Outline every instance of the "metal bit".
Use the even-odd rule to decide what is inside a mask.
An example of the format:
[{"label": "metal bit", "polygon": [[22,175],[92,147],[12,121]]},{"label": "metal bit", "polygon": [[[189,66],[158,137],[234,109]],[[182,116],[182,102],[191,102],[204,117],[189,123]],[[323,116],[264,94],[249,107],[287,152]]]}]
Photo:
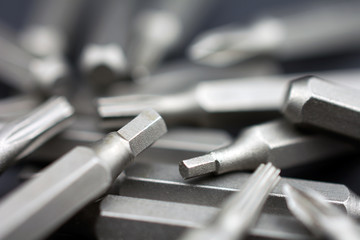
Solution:
[{"label": "metal bit", "polygon": [[194,31],[203,22],[206,15],[215,1],[201,0],[196,1],[188,0],[178,1],[154,0],[149,7],[139,12],[135,19],[134,30],[130,39],[131,44],[129,47],[129,58],[132,70],[132,75],[136,78],[148,75],[168,54],[172,50],[183,43]]},{"label": "metal bit", "polygon": [[[187,228],[194,229],[205,227],[207,222],[215,217],[219,213],[220,209],[214,207],[165,201],[160,201],[142,198],[135,198],[116,195],[109,195],[104,198],[100,204],[100,213],[90,217],[95,221],[95,230],[96,238],[105,240],[116,239],[156,239],[160,240],[177,239]],[[314,239],[308,232],[294,217],[272,214],[262,213],[259,217],[257,224],[250,230],[249,235],[251,239],[264,240],[307,240]],[[85,219],[80,221],[78,216],[77,223],[84,223],[86,230],[89,220],[89,209],[84,210]],[[141,229],[141,231],[129,231],[129,229]],[[76,229],[80,232],[83,230],[78,228]]]},{"label": "metal bit", "polygon": [[290,83],[283,107],[283,113],[291,122],[302,125],[313,126],[354,138],[360,139],[360,131],[358,117],[360,114],[360,109],[359,90],[331,83],[314,76],[307,76],[302,78],[297,79]]},{"label": "metal bit", "polygon": [[[227,26],[214,29],[204,33],[199,36],[190,47],[189,51],[189,55],[192,60],[199,63],[215,66],[228,66],[242,61],[258,55],[272,55],[280,59],[285,60],[316,56],[352,49],[359,49],[360,30],[358,22],[358,13],[360,6],[358,2],[354,1],[347,2],[337,2],[333,3],[302,6],[298,7],[298,12],[291,11],[284,9],[283,14],[276,14],[273,16],[264,16],[247,26]],[[337,19],[337,21],[332,21],[332,19]]]},{"label": "metal bit", "polygon": [[103,194],[124,169],[137,155],[148,147],[166,132],[166,125],[162,118],[153,110],[146,110],[128,124],[118,131],[109,134],[91,148],[85,147],[77,147],[41,172],[39,176],[29,181],[2,201],[0,205],[0,239],[36,239],[45,237],[88,203]]},{"label": "metal bit", "polygon": [[69,125],[68,119],[73,115],[74,111],[72,107],[64,97],[54,97],[49,100],[28,114],[10,122],[5,124],[0,131],[0,139],[1,143],[0,154],[0,174],[15,161],[28,155],[46,141]]},{"label": "metal bit", "polygon": [[232,145],[209,153],[205,155],[182,161],[179,165],[180,174],[186,179],[210,173],[220,174],[231,171],[255,169],[261,163],[271,162],[277,167],[281,169],[328,158],[338,154],[354,151],[356,147],[339,139],[334,138],[327,136],[301,132],[285,120],[277,120],[247,128],[243,131]]},{"label": "metal bit", "polygon": [[36,0],[33,5],[28,18],[25,28],[20,36],[20,42],[25,49],[34,55],[39,57],[58,56],[62,56],[68,48],[69,43],[69,39],[73,33],[75,27],[80,16],[79,12],[84,6],[87,1],[83,0],[63,0],[59,1],[55,0]]},{"label": "metal bit", "polygon": [[[244,126],[262,122],[280,116],[281,108],[289,80],[304,75],[304,74],[289,75],[252,77],[233,79],[229,79],[206,81],[194,84],[190,88],[185,89],[178,84],[177,85],[182,91],[176,91],[163,87],[159,87],[159,92],[154,94],[148,91],[142,90],[143,94],[137,94],[98,98],[97,101],[97,111],[102,119],[102,128],[113,128],[122,126],[134,116],[143,110],[149,107],[153,108],[159,112],[164,118],[168,125],[187,124],[216,127],[227,126]],[[360,88],[360,82],[356,80],[360,75],[360,71],[340,72],[326,72],[322,73],[324,76],[329,77],[332,81],[342,83],[356,88]],[[158,86],[161,84],[161,79],[157,83],[153,83]],[[144,85],[139,88],[145,88],[149,85]],[[166,94],[167,91],[171,92]]]},{"label": "metal bit", "polygon": [[86,75],[94,86],[94,88],[103,88],[125,76],[127,69],[127,59],[124,52],[126,45],[127,31],[129,30],[129,26],[135,3],[135,1],[127,0],[109,0],[100,2],[102,9],[99,9],[99,15],[93,27],[88,40],[82,52],[80,63],[81,67]]},{"label": "metal bit", "polygon": [[1,79],[5,81],[9,85],[23,92],[29,93],[41,91],[47,93],[56,91],[70,77],[69,69],[65,61],[61,57],[55,56],[49,56],[45,58],[39,58],[35,57],[19,46],[17,44],[16,38],[12,32],[4,26],[0,26],[0,48],[2,52],[0,59],[0,71]]},{"label": "metal bit", "polygon": [[293,214],[312,232],[316,235],[335,240],[355,240],[360,239],[360,228],[355,221],[334,206],[327,202],[323,196],[316,192],[310,189],[306,191],[295,188],[289,185],[284,185],[283,192],[287,195],[286,199],[288,207]]},{"label": "metal bit", "polygon": [[270,191],[276,186],[280,179],[279,174],[281,172],[269,163],[265,165],[262,163],[246,183],[242,191],[232,196],[227,200],[219,214],[208,226],[202,229],[194,230],[188,232],[180,239],[187,240],[198,240],[219,239],[230,240],[243,239],[247,234],[249,230],[256,222],[260,214],[262,208],[267,198]]}]

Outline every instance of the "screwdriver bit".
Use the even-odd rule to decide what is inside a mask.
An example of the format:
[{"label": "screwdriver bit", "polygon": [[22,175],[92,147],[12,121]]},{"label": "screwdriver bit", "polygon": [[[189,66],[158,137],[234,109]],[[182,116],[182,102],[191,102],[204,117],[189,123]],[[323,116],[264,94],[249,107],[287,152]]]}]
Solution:
[{"label": "screwdriver bit", "polygon": [[45,237],[88,203],[103,194],[133,158],[148,147],[166,132],[166,126],[164,121],[155,111],[148,109],[141,114],[128,124],[116,132],[110,133],[92,147],[77,147],[41,172],[38,176],[26,183],[3,200],[0,204],[0,219],[2,223],[0,227],[0,239],[36,239]]},{"label": "screwdriver bit", "polygon": [[[177,239],[187,228],[193,229],[205,227],[206,223],[215,217],[219,213],[220,209],[214,207],[165,201],[160,201],[143,198],[137,198],[114,195],[108,195],[100,204],[100,213],[91,216],[91,221],[94,217],[96,238],[104,240],[119,239],[156,239],[160,240]],[[294,217],[272,214],[262,213],[256,225],[250,230],[249,235],[251,239],[264,240],[306,240],[315,239],[309,233]],[[77,217],[77,226],[79,226],[79,222],[84,224],[84,229],[88,229],[89,215],[90,209],[84,209],[84,219]],[[141,231],[127,231],[130,229],[141,229]],[[75,229],[81,233],[82,228]]]},{"label": "screwdriver bit", "polygon": [[360,228],[356,222],[337,208],[328,203],[322,195],[310,189],[306,191],[298,189],[289,185],[285,185],[282,190],[286,195],[286,199],[288,207],[293,214],[312,232],[319,237],[326,237],[335,240],[355,240],[360,239]]},{"label": "screwdriver bit", "polygon": [[276,120],[247,128],[241,132],[236,141],[231,145],[221,149],[213,151],[205,155],[182,161],[179,165],[180,174],[186,179],[210,173],[221,174],[231,171],[244,170],[252,170],[262,163],[271,162],[277,167],[281,169],[295,166],[318,160],[325,159],[343,153],[354,151],[356,147],[344,141],[324,135],[318,135],[310,133],[301,132],[285,120]]},{"label": "screwdriver bit", "polygon": [[127,69],[127,59],[125,55],[124,49],[126,46],[127,33],[129,30],[130,21],[135,7],[135,1],[127,0],[108,0],[106,1],[101,1],[101,5],[98,10],[98,15],[90,33],[81,55],[80,66],[83,70],[85,76],[89,78],[91,84],[93,84],[94,88],[103,88],[125,76]]},{"label": "screwdriver bit", "polygon": [[[303,6],[298,6],[297,12],[294,12],[294,8],[290,9],[283,9],[283,13],[267,13],[248,25],[244,26],[235,26],[235,24],[221,27],[210,30],[200,35],[190,46],[188,52],[191,59],[196,62],[213,66],[228,66],[245,60],[258,55],[271,55],[282,60],[287,60],[318,56],[359,48],[360,30],[358,23],[358,11],[360,7],[358,1],[335,2],[325,4],[303,4]],[[332,21],[332,19],[337,19],[337,21]]]},{"label": "screwdriver bit", "polygon": [[220,239],[229,240],[244,239],[250,229],[255,223],[259,216],[270,191],[277,185],[280,179],[279,174],[281,170],[274,168],[270,162],[265,165],[261,164],[245,184],[244,189],[240,192],[236,193],[227,199],[221,211],[206,227],[201,229],[191,230],[184,234],[180,239],[185,240],[197,240]]},{"label": "screwdriver bit", "polygon": [[38,92],[47,93],[52,93],[62,89],[61,88],[69,77],[70,74],[68,65],[60,56],[50,56],[43,58],[39,58],[35,57],[18,45],[13,32],[5,26],[0,25],[0,46],[2,53],[0,57],[0,73],[1,79],[11,86],[23,92],[28,93]]},{"label": "screwdriver bit", "polygon": [[7,169],[15,161],[28,155],[46,141],[69,125],[69,121],[74,112],[73,108],[64,97],[53,97],[43,104],[29,113],[12,121],[5,124],[0,130],[0,139],[1,143],[0,154],[0,174]]},{"label": "screwdriver bit", "polygon": [[180,45],[184,43],[195,30],[205,21],[205,17],[214,4],[215,0],[201,0],[195,1],[189,0],[177,1],[155,0],[149,2],[147,6],[140,10],[134,21],[133,32],[130,36],[129,59],[132,75],[137,78],[149,75],[170,52]]},{"label": "screwdriver bit", "polygon": [[[281,108],[286,93],[288,81],[305,74],[296,74],[292,75],[266,76],[206,81],[193,84],[187,89],[175,83],[181,90],[175,91],[165,87],[159,87],[159,93],[152,93],[143,89],[142,93],[109,97],[97,98],[97,112],[102,119],[101,126],[104,128],[113,128],[122,126],[134,116],[146,108],[151,107],[158,111],[164,118],[168,125],[186,124],[210,127],[237,126],[235,127],[250,125],[256,123],[260,123],[274,118],[280,116]],[[360,88],[360,82],[356,80],[360,75],[360,71],[353,71],[347,72],[335,71],[322,73],[324,76],[329,77],[332,81],[342,83],[356,88]],[[166,83],[160,79],[158,82],[153,83],[158,86]],[[145,88],[152,84],[148,84],[140,87]]]},{"label": "screwdriver bit", "polygon": [[[215,177],[209,176],[184,181],[178,173],[178,167],[176,162],[160,163],[156,163],[150,158],[144,158],[144,160],[133,165],[126,169],[126,178],[120,188],[114,189],[114,193],[125,196],[151,199],[164,201],[168,201],[201,205],[220,207],[222,201],[230,194],[237,191],[241,191],[250,174],[243,172],[233,172]],[[284,197],[281,188],[284,184],[288,183],[299,188],[310,188],[319,192],[327,198],[329,202],[336,205],[345,212],[357,218],[360,218],[360,198],[344,185],[322,182],[304,180],[289,178],[282,178],[279,184],[270,194],[270,196],[265,206],[264,211],[272,214],[277,214],[290,215],[286,205]],[[185,156],[178,151],[177,155]]]},{"label": "screwdriver bit", "polygon": [[313,126],[354,138],[360,139],[360,131],[358,117],[360,114],[360,101],[358,97],[360,93],[358,89],[351,88],[331,83],[314,76],[307,76],[295,80],[290,83],[283,106],[283,113],[291,122],[302,125]]},{"label": "screwdriver bit", "polygon": [[24,28],[19,36],[21,45],[32,54],[38,57],[59,56],[63,56],[69,46],[69,41],[77,25],[77,23],[81,15],[80,13],[84,5],[89,1],[81,0],[63,0],[59,1],[55,0],[38,0],[34,1]]}]

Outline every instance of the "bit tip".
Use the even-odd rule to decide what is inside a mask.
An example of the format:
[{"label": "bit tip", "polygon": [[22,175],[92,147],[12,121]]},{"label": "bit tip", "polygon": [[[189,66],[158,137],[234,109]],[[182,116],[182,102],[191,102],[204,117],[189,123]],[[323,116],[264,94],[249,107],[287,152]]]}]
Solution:
[{"label": "bit tip", "polygon": [[104,81],[104,78],[109,79],[109,78],[113,79],[125,75],[125,71],[127,67],[127,61],[124,53],[122,48],[117,44],[109,44],[105,45],[93,44],[89,44],[84,50],[81,57],[81,67],[85,73],[93,79],[97,81]]},{"label": "bit tip", "polygon": [[123,138],[128,141],[131,149],[132,153],[136,156],[152,144],[163,135],[167,132],[167,128],[165,122],[159,114],[155,111],[151,109],[147,109],[142,111],[138,116],[118,131],[118,134]]},{"label": "bit tip", "polygon": [[179,171],[181,175],[184,179],[187,179],[206,174],[214,172],[216,172],[216,161],[212,155],[211,154],[207,154],[199,157],[191,158],[193,159],[184,160],[179,163]]}]

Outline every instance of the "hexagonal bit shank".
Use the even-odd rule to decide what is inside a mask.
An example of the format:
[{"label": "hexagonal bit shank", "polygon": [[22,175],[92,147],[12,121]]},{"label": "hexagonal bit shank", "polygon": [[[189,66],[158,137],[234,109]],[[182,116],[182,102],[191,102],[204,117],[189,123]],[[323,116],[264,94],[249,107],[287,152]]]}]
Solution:
[{"label": "hexagonal bit shank", "polygon": [[350,137],[360,139],[360,124],[359,120],[360,114],[360,91],[358,90],[331,83],[314,76],[306,76],[295,80],[290,83],[283,107],[283,113],[289,120],[297,124],[314,126]]},{"label": "hexagonal bit shank", "polygon": [[2,201],[0,205],[0,239],[37,239],[45,237],[88,203],[103,194],[111,185],[116,178],[137,154],[144,150],[166,132],[166,126],[162,118],[154,110],[146,110],[126,126],[118,131],[110,133],[92,147],[77,147],[44,170],[36,177],[25,184]]}]

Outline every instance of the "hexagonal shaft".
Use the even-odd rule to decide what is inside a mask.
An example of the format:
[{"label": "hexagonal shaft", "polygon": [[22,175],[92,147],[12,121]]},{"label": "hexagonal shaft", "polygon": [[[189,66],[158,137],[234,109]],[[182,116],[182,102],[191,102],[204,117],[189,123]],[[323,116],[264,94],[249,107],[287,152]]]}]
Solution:
[{"label": "hexagonal shaft", "polygon": [[307,76],[295,80],[290,83],[283,107],[283,113],[289,120],[297,124],[317,127],[350,137],[360,139],[360,124],[359,120],[360,114],[360,91],[355,89],[328,82],[315,76]]},{"label": "hexagonal shaft", "polygon": [[233,144],[227,147],[214,151],[202,156],[181,161],[179,166],[179,170],[184,179],[189,178],[209,173],[221,174],[227,172],[239,170],[254,170],[260,163],[272,162],[276,167],[281,168],[290,167],[318,160],[325,159],[341,153],[352,151],[356,148],[349,144],[331,137],[320,135],[304,133],[296,129],[290,124],[283,120],[278,120],[250,127],[244,130]]},{"label": "hexagonal shaft", "polygon": [[146,110],[121,130],[109,134],[91,148],[83,147],[77,147],[61,158],[34,178],[3,200],[0,206],[0,239],[37,239],[45,237],[88,203],[103,194],[111,185],[116,178],[137,154],[144,150],[166,132],[166,126],[162,118],[154,110]]}]

